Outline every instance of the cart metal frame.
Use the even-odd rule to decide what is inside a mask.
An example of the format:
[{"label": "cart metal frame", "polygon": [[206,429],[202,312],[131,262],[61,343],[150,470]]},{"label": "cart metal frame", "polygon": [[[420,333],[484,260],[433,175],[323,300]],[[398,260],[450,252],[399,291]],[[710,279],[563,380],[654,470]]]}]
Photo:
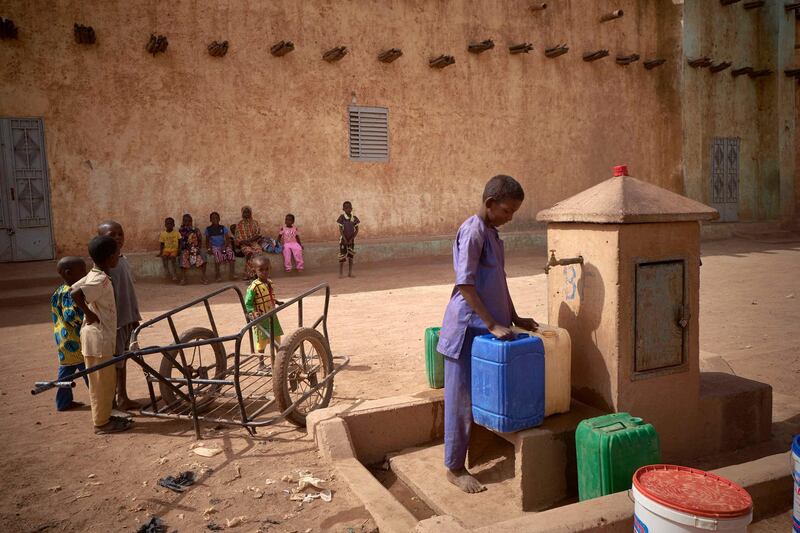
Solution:
[{"label": "cart metal frame", "polygon": [[[322,400],[320,405],[313,405],[310,410],[326,406],[332,389],[334,376],[349,363],[349,357],[331,355],[327,325],[331,288],[324,282],[283,303],[267,313],[251,319],[246,310],[241,289],[234,285],[227,285],[159,315],[139,325],[131,335],[130,351],[74,374],[66,381],[37,382],[31,393],[37,394],[56,387],[72,387],[82,376],[125,360],[131,360],[140,366],[145,374],[149,395],[149,404],[140,411],[143,416],[192,420],[196,436],[200,439],[200,422],[241,426],[254,436],[257,428],[269,425],[290,416],[307,400],[316,394]],[[210,300],[230,291],[236,292],[246,325],[236,333],[220,337]],[[202,304],[205,309],[209,324],[208,337],[182,342],[183,335],[200,330],[194,327],[180,336],[175,324],[175,315]],[[271,333],[274,327],[273,317],[293,305],[297,307],[298,331],[289,336],[301,340],[291,353],[286,339],[279,347]],[[174,343],[139,348],[139,339],[142,332],[166,321]],[[212,365],[203,366],[201,357],[197,368],[193,367],[194,357],[202,346],[211,346],[215,354],[227,342],[234,342],[234,351],[224,356],[225,368],[218,369],[219,354]],[[324,290],[323,312],[308,328],[304,326],[304,299]],[[256,328],[269,335],[270,361],[277,361],[274,367],[260,367],[267,354],[256,353],[253,337]],[[310,387],[275,416],[263,416],[278,402],[278,394],[287,394],[282,398],[290,398],[287,391],[297,391],[299,383],[307,383]],[[271,377],[279,363],[290,364],[286,382],[278,383]],[[162,354],[162,369],[158,370],[144,359],[153,354]],[[164,375],[165,360],[179,376]],[[312,342],[308,347],[304,341],[312,337],[321,350],[316,350]],[[249,352],[241,352],[246,335],[249,343]],[[163,397],[166,391],[175,399],[168,403]],[[267,391],[256,394],[269,386],[275,394],[271,398]],[[321,364],[309,366],[316,355]],[[156,394],[155,383],[159,384],[161,395]],[[190,348],[193,352],[191,360],[186,356]],[[209,369],[216,371],[212,378],[208,376]],[[321,369],[323,373],[321,381],[317,375]],[[261,327],[268,320],[269,329]],[[292,358],[284,363],[281,358]],[[319,391],[328,386],[324,394]]]}]

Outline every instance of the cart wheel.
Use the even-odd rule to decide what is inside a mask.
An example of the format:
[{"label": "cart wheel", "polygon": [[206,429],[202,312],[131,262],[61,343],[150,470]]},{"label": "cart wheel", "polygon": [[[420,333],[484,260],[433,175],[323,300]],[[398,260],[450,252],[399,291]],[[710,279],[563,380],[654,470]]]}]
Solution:
[{"label": "cart wheel", "polygon": [[[213,344],[183,349],[187,365],[191,370],[191,377],[207,379],[220,377],[226,371],[227,361],[223,343],[211,343]],[[197,327],[185,330],[179,338],[179,343],[187,343],[193,341],[216,338],[215,334],[207,328]],[[183,377],[182,373],[177,369],[169,358],[163,357],[158,372],[165,377]],[[198,408],[208,406],[213,399],[213,393],[219,390],[222,385],[210,385],[204,388],[198,401]],[[159,387],[162,398],[167,405],[171,405],[179,398],[166,384],[159,382]],[[181,362],[178,350],[169,352],[179,363]],[[179,402],[188,406],[188,402]]]},{"label": "cart wheel", "polygon": [[273,385],[274,393],[279,410],[282,412],[308,392],[317,387],[318,389],[286,416],[287,420],[300,427],[305,427],[307,414],[315,409],[327,407],[332,395],[333,387],[333,380],[329,381],[323,386],[319,386],[320,382],[333,371],[333,359],[327,339],[316,329],[304,327],[295,331],[282,342],[276,357]]}]

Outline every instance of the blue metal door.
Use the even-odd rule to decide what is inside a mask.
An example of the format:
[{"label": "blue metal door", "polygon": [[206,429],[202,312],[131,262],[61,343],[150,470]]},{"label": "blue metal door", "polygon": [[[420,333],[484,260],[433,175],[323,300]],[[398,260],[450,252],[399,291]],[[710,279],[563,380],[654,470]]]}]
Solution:
[{"label": "blue metal door", "polygon": [[0,120],[0,141],[1,145],[0,185],[3,189],[0,193],[0,261],[27,261],[52,259],[54,255],[49,202],[49,185],[44,143],[43,125],[41,119],[26,119],[9,118]]},{"label": "blue metal door", "polygon": [[728,138],[716,137],[712,139],[711,154],[711,205],[720,212],[720,221],[738,221],[739,179],[739,164],[740,138]]}]

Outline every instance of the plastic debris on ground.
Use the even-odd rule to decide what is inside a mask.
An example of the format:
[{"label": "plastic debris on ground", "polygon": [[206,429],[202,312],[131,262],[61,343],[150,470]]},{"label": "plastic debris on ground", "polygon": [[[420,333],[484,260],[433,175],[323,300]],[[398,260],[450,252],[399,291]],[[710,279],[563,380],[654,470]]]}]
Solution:
[{"label": "plastic debris on ground", "polygon": [[178,493],[182,493],[190,486],[194,484],[195,478],[195,473],[192,471],[185,471],[176,476],[167,476],[158,480],[158,485]]},{"label": "plastic debris on ground", "polygon": [[224,529],[223,527],[219,525],[214,522],[209,522],[211,523],[207,524],[206,529],[213,531],[219,531]]},{"label": "plastic debris on ground", "polygon": [[212,457],[222,452],[222,449],[218,448],[212,448],[202,446],[196,447],[191,450],[198,455],[204,457]]},{"label": "plastic debris on ground", "polygon": [[159,517],[152,516],[149,521],[142,525],[137,529],[137,533],[167,533],[167,526]]},{"label": "plastic debris on ground", "polygon": [[212,505],[212,506],[205,509],[203,513],[203,516],[204,520],[209,520],[211,515],[215,513],[217,513],[217,509]]},{"label": "plastic debris on ground", "polygon": [[247,518],[246,516],[242,515],[230,519],[226,519],[226,525],[229,529],[230,528],[236,527],[246,522]]},{"label": "plastic debris on ground", "polygon": [[[289,490],[284,489],[284,493],[288,496],[290,501],[297,501],[303,503],[309,503],[316,499],[320,499],[329,503],[332,499],[332,493],[330,489],[326,488],[327,480],[314,477],[310,471],[298,471],[299,478],[297,482],[297,486]],[[281,479],[289,478],[291,481],[291,476],[285,476]]]}]

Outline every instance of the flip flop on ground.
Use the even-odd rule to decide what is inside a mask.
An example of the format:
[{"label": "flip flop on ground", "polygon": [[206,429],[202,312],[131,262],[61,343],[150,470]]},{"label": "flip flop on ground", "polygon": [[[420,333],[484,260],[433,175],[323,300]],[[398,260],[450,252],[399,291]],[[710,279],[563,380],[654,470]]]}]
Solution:
[{"label": "flip flop on ground", "polygon": [[115,433],[124,431],[131,428],[132,420],[125,418],[116,417],[112,416],[107,423],[101,426],[95,427],[95,434],[101,435]]}]

